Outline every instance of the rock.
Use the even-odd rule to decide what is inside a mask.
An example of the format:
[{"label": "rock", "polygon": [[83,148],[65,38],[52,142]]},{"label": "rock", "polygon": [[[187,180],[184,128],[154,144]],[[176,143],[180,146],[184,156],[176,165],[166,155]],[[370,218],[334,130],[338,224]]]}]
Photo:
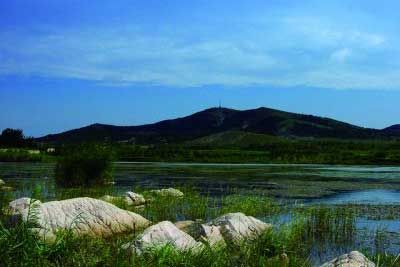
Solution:
[{"label": "rock", "polygon": [[361,253],[357,251],[353,251],[349,253],[342,255],[320,266],[321,267],[375,267],[374,263],[370,261]]},{"label": "rock", "polygon": [[[36,229],[40,235],[46,238],[52,238],[57,230],[71,230],[77,234],[86,234],[96,236],[109,236],[127,231],[131,231],[147,227],[150,223],[147,219],[137,214],[119,208],[113,205],[103,201],[86,197],[58,201],[54,201],[43,203],[35,208],[35,216],[38,229]],[[21,210],[22,219],[26,221],[29,219],[28,214],[28,209]]]},{"label": "rock", "polygon": [[125,245],[124,247],[130,249],[137,254],[141,254],[147,250],[168,245],[179,251],[193,251],[195,252],[203,248],[203,244],[200,242],[198,242],[192,237],[186,233],[180,230],[172,223],[168,221],[164,221],[159,223],[148,228],[131,243]]},{"label": "rock", "polygon": [[240,244],[243,240],[248,239],[252,239],[257,237],[267,230],[272,228],[272,225],[263,222],[251,216],[247,216],[242,213],[231,213],[224,215],[207,224],[209,226],[215,226],[219,227],[219,229],[226,242]]},{"label": "rock", "polygon": [[168,197],[182,197],[185,195],[180,190],[173,188],[169,188],[165,189],[153,190],[149,191],[159,196]]},{"label": "rock", "polygon": [[1,186],[0,189],[0,191],[7,192],[15,191],[14,190],[14,188],[9,186]]},{"label": "rock", "polygon": [[200,230],[201,228],[201,236],[204,241],[208,243],[211,247],[220,246],[225,246],[226,244],[224,239],[220,231],[220,227],[216,226],[201,225]]},{"label": "rock", "polygon": [[39,200],[32,199],[27,197],[23,197],[10,202],[9,205],[9,211],[11,215],[14,215],[21,214],[23,210],[28,209],[34,209],[38,206],[42,204]]},{"label": "rock", "polygon": [[0,181],[0,187],[5,185],[5,183],[1,178]]},{"label": "rock", "polygon": [[137,206],[145,204],[146,201],[143,195],[136,193],[132,192],[128,191],[130,192],[126,192],[125,195],[126,201],[129,206],[129,204],[132,205]]}]

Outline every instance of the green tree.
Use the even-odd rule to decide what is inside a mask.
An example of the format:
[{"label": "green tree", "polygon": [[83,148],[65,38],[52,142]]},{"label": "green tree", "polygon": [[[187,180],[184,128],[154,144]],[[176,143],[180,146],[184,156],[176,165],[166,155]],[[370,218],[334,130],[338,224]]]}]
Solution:
[{"label": "green tree", "polygon": [[20,147],[24,145],[24,140],[25,138],[22,130],[20,129],[15,129],[7,128],[2,131],[2,133],[0,137],[0,144],[4,145],[2,146],[15,147]]}]

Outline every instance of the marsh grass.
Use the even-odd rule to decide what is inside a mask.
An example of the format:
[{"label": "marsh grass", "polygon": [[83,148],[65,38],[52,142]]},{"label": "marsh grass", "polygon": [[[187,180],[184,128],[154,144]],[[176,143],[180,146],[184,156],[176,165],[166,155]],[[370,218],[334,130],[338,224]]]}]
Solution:
[{"label": "marsh grass", "polygon": [[376,267],[400,267],[400,254],[395,255],[383,252],[383,253],[372,254],[370,255],[367,254],[372,261],[376,263]]},{"label": "marsh grass", "polygon": [[184,193],[184,197],[180,198],[165,196],[159,196],[152,194],[147,191],[142,192],[149,201],[145,206],[143,210],[136,211],[154,222],[166,220],[176,221],[179,220],[200,220],[207,221],[224,214],[232,212],[242,212],[247,215],[261,217],[266,217],[279,214],[282,208],[272,199],[262,195],[246,195],[242,194],[237,191],[232,191],[236,194],[215,197],[198,193],[192,189],[183,187],[179,189]]},{"label": "marsh grass", "polygon": [[315,246],[320,246],[320,247],[336,245],[337,246],[344,246],[350,244],[354,241],[357,229],[356,228],[356,213],[352,210],[341,207],[320,205],[322,206],[314,206],[302,208],[294,212],[294,220],[301,227],[297,226],[298,229],[303,232],[303,244],[306,242],[311,243]]},{"label": "marsh grass", "polygon": [[[107,238],[83,236],[75,236],[70,230],[58,231],[55,243],[47,243],[30,230],[34,225],[34,215],[29,222],[20,222],[16,225],[7,225],[5,216],[0,216],[0,266],[166,266],[264,266],[295,267],[313,266],[312,251],[325,251],[330,248],[344,246],[353,242],[356,231],[355,220],[358,214],[353,210],[338,206],[296,206],[291,208],[288,221],[282,224],[278,224],[255,240],[249,240],[238,246],[214,249],[207,248],[199,253],[174,251],[170,246],[156,248],[150,252],[136,257],[121,246],[131,241],[137,233],[128,233]],[[233,194],[219,197],[201,194],[189,188],[181,188],[185,194],[183,198],[163,197],[152,194],[144,189],[136,188],[133,191],[143,194],[152,200],[142,209],[136,209],[132,207],[126,207],[124,203],[116,203],[119,207],[132,210],[141,214],[155,223],[164,220],[193,220],[198,219],[206,221],[228,212],[242,212],[246,214],[267,219],[286,214],[288,209],[267,196],[259,194],[250,195],[232,190]],[[380,266],[400,266],[399,256],[385,253],[385,242],[388,237],[383,233],[378,232],[374,237],[375,246],[382,249],[375,249],[373,253],[369,252],[368,256]],[[97,187],[93,188],[74,188],[60,191],[56,198],[63,199],[81,196],[99,197],[105,194],[119,195],[112,187]],[[11,197],[3,195],[1,204],[4,208]],[[34,194],[37,199],[43,192],[38,187]],[[283,257],[284,252],[288,258]]]},{"label": "marsh grass", "polygon": [[[310,266],[307,259],[299,256],[295,250],[291,251],[287,250],[280,236],[272,232],[267,232],[259,238],[234,248],[229,246],[215,249],[208,248],[196,253],[192,251],[180,252],[176,251],[169,246],[159,247],[140,255],[133,255],[121,247],[134,237],[130,236],[117,236],[108,239],[84,236],[80,237],[75,236],[69,231],[59,231],[55,242],[47,243],[30,230],[30,224],[21,223],[11,228],[6,228],[0,225],[0,252],[2,266],[144,266],[245,266]],[[282,265],[281,253],[287,253],[289,260],[286,265]]]},{"label": "marsh grass", "polygon": [[234,194],[222,197],[220,214],[222,214],[239,211],[244,213],[249,216],[266,217],[278,214],[282,211],[282,207],[272,199],[262,194],[258,195],[257,194],[253,195]]}]

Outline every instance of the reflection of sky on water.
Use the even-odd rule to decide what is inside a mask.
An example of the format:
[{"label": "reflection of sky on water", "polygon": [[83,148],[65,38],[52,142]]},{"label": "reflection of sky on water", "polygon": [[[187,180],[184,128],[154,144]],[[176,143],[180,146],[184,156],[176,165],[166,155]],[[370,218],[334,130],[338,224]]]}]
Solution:
[{"label": "reflection of sky on water", "polygon": [[346,204],[350,203],[363,204],[400,204],[400,191],[379,189],[377,190],[369,190],[349,192],[340,193],[332,196],[319,199],[312,200],[311,202],[326,204]]}]

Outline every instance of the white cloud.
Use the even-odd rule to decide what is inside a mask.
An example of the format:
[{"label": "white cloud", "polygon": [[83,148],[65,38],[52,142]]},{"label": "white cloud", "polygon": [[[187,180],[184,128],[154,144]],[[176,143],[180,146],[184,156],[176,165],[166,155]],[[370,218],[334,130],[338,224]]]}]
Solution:
[{"label": "white cloud", "polygon": [[[226,34],[222,30],[215,35],[199,38],[191,28],[179,31],[160,31],[155,34],[151,34],[137,26],[126,25],[107,28],[87,28],[61,31],[53,29],[42,30],[40,34],[34,34],[17,29],[9,32],[0,32],[0,40],[8,40],[0,43],[0,75],[16,74],[91,80],[103,85],[126,86],[137,83],[145,83],[181,87],[210,85],[214,84],[226,86],[272,85],[277,86],[311,86],[333,88],[363,88],[391,89],[400,88],[400,76],[394,75],[400,72],[400,66],[386,66],[385,53],[389,53],[386,35],[376,32],[362,31],[358,28],[344,27],[316,17],[272,17],[265,21],[247,25],[233,34]],[[400,55],[391,53],[392,61]]]},{"label": "white cloud", "polygon": [[351,50],[348,48],[344,48],[337,50],[333,52],[330,56],[331,61],[342,63],[346,62],[346,60],[350,57],[351,53]]},{"label": "white cloud", "polygon": [[282,19],[282,21],[290,30],[291,28],[293,34],[299,35],[306,40],[320,46],[334,46],[345,45],[359,47],[375,48],[381,46],[386,42],[386,38],[382,34],[366,31],[361,31],[345,25],[341,26],[340,22],[328,20],[325,18],[315,17],[317,16],[309,17],[310,16],[304,17],[290,16]]}]

